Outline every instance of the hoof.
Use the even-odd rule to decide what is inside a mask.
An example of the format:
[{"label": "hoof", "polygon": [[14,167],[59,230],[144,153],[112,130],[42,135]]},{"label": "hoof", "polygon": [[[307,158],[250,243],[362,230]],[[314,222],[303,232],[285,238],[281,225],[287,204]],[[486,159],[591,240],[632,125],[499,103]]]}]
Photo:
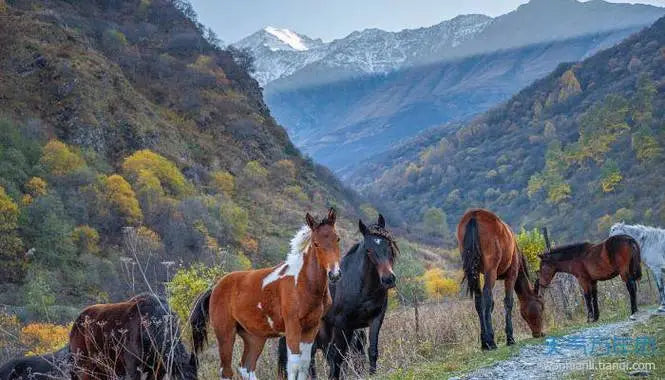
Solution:
[{"label": "hoof", "polygon": [[662,313],[665,312],[665,305],[661,305],[657,310],[657,311]]},{"label": "hoof", "polygon": [[637,320],[637,319],[635,315],[636,314],[631,314],[629,317],[629,319],[635,321],[633,320]]},{"label": "hoof", "polygon": [[515,342],[514,338],[511,338],[507,339],[506,343],[508,346],[516,344],[515,343]]},{"label": "hoof", "polygon": [[483,343],[481,347],[482,350],[485,351],[493,350],[497,349],[497,347],[495,343],[491,343],[489,344]]}]

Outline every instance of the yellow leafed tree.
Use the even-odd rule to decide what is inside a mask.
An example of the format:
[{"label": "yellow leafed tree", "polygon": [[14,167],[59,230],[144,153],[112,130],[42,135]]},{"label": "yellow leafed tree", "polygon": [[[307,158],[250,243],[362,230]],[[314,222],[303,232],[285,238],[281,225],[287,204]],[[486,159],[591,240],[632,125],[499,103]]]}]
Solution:
[{"label": "yellow leafed tree", "polygon": [[57,140],[50,140],[44,148],[40,162],[47,170],[51,175],[60,176],[66,175],[82,167],[85,163],[83,159],[75,152],[74,152],[64,143]]}]

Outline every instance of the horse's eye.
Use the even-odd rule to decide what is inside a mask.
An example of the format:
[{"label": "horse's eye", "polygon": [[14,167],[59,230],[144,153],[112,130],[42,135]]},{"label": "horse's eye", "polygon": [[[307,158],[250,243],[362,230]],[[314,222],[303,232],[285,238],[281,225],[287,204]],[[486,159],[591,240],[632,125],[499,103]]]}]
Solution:
[{"label": "horse's eye", "polygon": [[337,242],[340,242],[341,238],[339,237],[337,237]]},{"label": "horse's eye", "polygon": [[318,248],[319,246],[320,245],[316,242],[313,242],[313,245]]}]

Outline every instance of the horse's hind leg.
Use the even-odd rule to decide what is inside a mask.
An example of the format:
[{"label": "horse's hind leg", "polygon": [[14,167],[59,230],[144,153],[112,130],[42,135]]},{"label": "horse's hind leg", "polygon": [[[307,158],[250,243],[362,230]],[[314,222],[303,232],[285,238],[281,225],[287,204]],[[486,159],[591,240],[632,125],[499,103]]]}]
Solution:
[{"label": "horse's hind leg", "polygon": [[229,380],[233,378],[232,360],[233,348],[235,340],[236,330],[235,321],[228,321],[229,326],[215,326],[215,333],[217,338],[219,355],[221,364],[219,371],[221,380]]},{"label": "horse's hind leg", "polygon": [[579,282],[582,288],[586,307],[587,309],[587,321],[588,323],[592,322],[593,318],[593,309],[591,289],[591,285],[589,281],[585,280],[578,279]]},{"label": "horse's hind leg", "polygon": [[239,332],[244,344],[240,372],[243,380],[257,380],[255,373],[256,367],[256,363],[264,347],[266,340],[265,338],[255,336],[241,329]]},{"label": "horse's hind leg", "polygon": [[485,323],[485,339],[483,349],[488,349],[492,350],[497,348],[494,338],[494,334],[491,317],[494,306],[492,292],[496,279],[496,274],[492,273],[485,273],[485,282],[482,293],[481,304],[483,312],[483,316]]},{"label": "horse's hind leg", "polygon": [[593,320],[594,322],[598,320],[599,318],[598,295],[597,294],[597,281],[593,281],[591,284],[591,294],[593,310]]},{"label": "horse's hind leg", "polygon": [[629,293],[631,309],[631,314],[630,318],[633,319],[635,318],[634,315],[638,311],[636,297],[636,291],[637,287],[636,283],[634,279],[630,278],[631,279],[627,279],[626,283],[627,289]]}]

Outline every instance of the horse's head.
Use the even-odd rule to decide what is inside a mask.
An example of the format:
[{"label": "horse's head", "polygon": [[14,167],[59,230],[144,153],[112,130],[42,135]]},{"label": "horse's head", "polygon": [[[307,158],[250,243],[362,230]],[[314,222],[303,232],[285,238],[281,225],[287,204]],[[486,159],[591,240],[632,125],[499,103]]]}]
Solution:
[{"label": "horse's head", "polygon": [[172,378],[186,380],[197,380],[197,372],[198,362],[195,354],[191,353],[188,357],[184,351],[182,355],[177,355],[172,366]]},{"label": "horse's head", "polygon": [[527,294],[526,300],[520,300],[520,313],[522,317],[528,324],[532,332],[533,337],[544,337],[543,328],[543,323],[544,303],[542,297],[534,293]]},{"label": "horse's head", "polygon": [[363,244],[370,261],[376,266],[381,283],[384,287],[389,289],[395,287],[396,283],[396,277],[393,271],[393,264],[396,253],[396,246],[390,234],[385,229],[385,220],[383,216],[379,214],[377,224],[368,227],[359,219],[359,229],[363,236],[364,240]]},{"label": "horse's head", "polygon": [[548,259],[547,255],[539,254],[540,260],[540,265],[538,273],[538,277],[535,284],[535,290],[536,294],[539,294],[540,288],[543,287],[545,288],[549,286],[553,278],[557,272],[556,266],[550,261]]},{"label": "horse's head", "polygon": [[319,265],[327,272],[329,280],[334,283],[341,277],[339,238],[335,228],[336,214],[335,208],[330,208],[327,217],[318,224],[308,212],[306,215],[307,224],[311,230],[311,247],[314,249]]}]

